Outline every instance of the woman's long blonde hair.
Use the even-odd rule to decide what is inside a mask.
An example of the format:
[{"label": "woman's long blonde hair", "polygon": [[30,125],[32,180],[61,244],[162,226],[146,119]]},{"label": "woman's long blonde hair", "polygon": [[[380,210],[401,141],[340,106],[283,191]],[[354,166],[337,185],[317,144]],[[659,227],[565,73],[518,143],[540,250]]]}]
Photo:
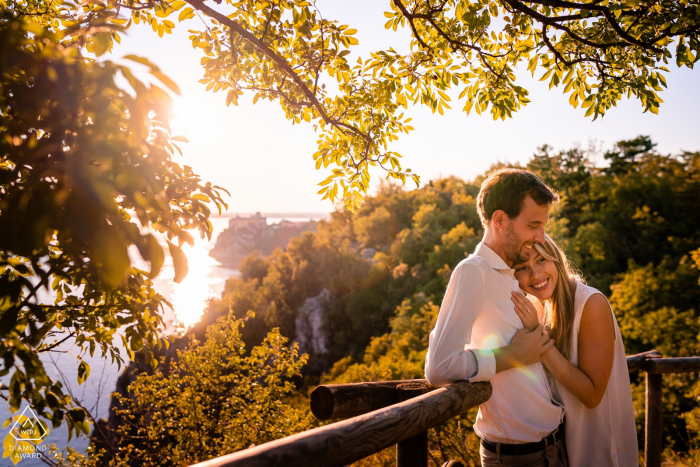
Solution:
[{"label": "woman's long blonde hair", "polygon": [[544,324],[550,328],[550,335],[559,351],[568,360],[571,354],[571,335],[575,312],[574,306],[577,283],[584,283],[583,279],[577,270],[567,258],[562,249],[549,236],[545,236],[545,242],[541,244],[536,244],[535,248],[542,257],[555,263],[558,274],[557,284],[550,299],[544,301]]}]

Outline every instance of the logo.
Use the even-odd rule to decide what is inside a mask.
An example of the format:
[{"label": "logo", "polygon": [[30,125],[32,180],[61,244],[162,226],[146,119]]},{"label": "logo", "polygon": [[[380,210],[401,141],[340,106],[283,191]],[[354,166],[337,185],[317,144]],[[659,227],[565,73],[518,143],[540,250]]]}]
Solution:
[{"label": "logo", "polygon": [[40,421],[32,409],[28,405],[21,414],[10,419],[5,422],[5,427],[14,421],[12,427],[6,436],[3,443],[4,450],[3,454],[3,458],[9,457],[15,465],[23,459],[28,458],[38,459],[42,457],[42,452],[46,452],[46,447],[40,444],[43,439],[48,435],[49,431],[47,426],[44,422]]}]

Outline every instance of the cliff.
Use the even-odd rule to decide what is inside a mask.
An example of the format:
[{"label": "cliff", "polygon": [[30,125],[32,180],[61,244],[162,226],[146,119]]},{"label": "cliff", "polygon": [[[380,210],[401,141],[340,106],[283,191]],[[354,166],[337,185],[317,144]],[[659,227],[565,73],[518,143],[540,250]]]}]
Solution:
[{"label": "cliff", "polygon": [[268,225],[266,217],[261,216],[259,212],[249,218],[237,216],[229,220],[229,226],[218,237],[214,247],[209,254],[219,262],[230,267],[237,267],[241,259],[254,250],[260,250],[264,255],[268,255],[276,248],[285,248],[291,238],[299,236],[306,231],[315,231],[317,227],[317,221],[299,222],[293,222],[284,220],[278,223]]}]

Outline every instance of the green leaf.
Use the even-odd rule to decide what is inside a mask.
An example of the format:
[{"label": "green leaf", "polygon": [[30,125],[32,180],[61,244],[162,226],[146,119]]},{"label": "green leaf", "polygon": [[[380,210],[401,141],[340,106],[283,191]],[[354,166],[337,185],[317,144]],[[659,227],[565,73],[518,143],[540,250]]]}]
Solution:
[{"label": "green leaf", "polygon": [[92,232],[94,245],[92,253],[96,265],[99,269],[97,271],[101,278],[108,284],[115,286],[123,283],[129,272],[131,265],[127,249],[127,244],[123,235],[114,225],[108,225],[96,230]]},{"label": "green leaf", "polygon": [[93,48],[95,55],[99,57],[111,49],[112,41],[111,34],[107,32],[97,32],[93,37]]},{"label": "green leaf", "polygon": [[87,420],[83,420],[83,421],[76,424],[81,430],[85,435],[89,436],[90,434],[90,425]]},{"label": "green leaf", "polygon": [[211,200],[208,196],[201,193],[197,193],[191,196],[192,199],[196,199],[204,202],[209,203]]},{"label": "green leaf", "polygon": [[138,245],[141,256],[146,260],[150,262],[151,268],[149,275],[149,278],[155,278],[158,274],[164,261],[164,255],[163,248],[152,234],[148,234],[145,239]]},{"label": "green leaf", "polygon": [[169,251],[172,258],[175,271],[174,282],[179,283],[187,276],[188,272],[188,261],[186,256],[181,248],[170,242],[168,242]]},{"label": "green leaf", "polygon": [[77,376],[77,380],[80,386],[81,385],[82,385],[89,376],[90,374],[90,366],[83,360],[81,360],[81,361],[78,368]]},{"label": "green leaf", "polygon": [[130,343],[130,347],[132,351],[136,352],[142,349],[143,347],[143,341],[140,335],[135,335],[131,338]]}]

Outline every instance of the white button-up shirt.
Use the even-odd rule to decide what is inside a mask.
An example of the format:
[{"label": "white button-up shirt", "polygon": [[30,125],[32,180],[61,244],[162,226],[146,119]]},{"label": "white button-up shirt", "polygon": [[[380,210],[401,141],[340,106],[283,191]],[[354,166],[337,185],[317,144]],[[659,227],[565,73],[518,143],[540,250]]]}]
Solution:
[{"label": "white button-up shirt", "polygon": [[432,385],[443,386],[459,380],[478,381],[492,381],[493,391],[491,398],[480,406],[474,428],[477,435],[494,441],[515,442],[537,442],[555,430],[564,418],[563,407],[552,402],[551,390],[542,363],[507,370],[496,374],[496,363],[492,349],[503,347],[510,343],[514,335],[523,325],[514,308],[510,292],[520,290],[513,271],[498,254],[482,242],[477,247],[474,253],[458,264],[453,272],[443,300],[435,327],[430,334],[425,371],[426,377]]}]

